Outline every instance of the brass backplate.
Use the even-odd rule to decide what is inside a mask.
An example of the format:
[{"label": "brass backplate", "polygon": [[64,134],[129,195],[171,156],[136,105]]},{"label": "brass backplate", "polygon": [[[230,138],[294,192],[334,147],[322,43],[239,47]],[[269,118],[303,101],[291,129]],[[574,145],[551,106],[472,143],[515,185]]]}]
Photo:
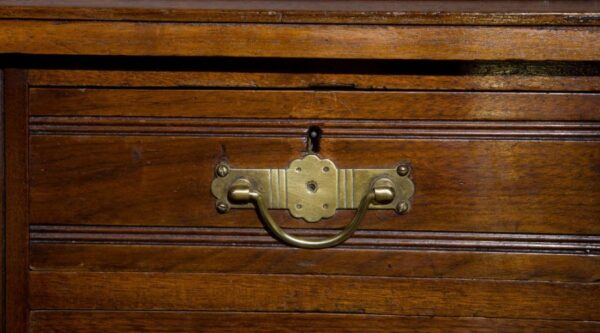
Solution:
[{"label": "brass backplate", "polygon": [[393,201],[387,204],[371,204],[370,209],[394,209],[403,213],[409,209],[411,199],[414,193],[414,185],[410,177],[410,170],[407,163],[402,163],[403,168],[385,169],[338,169],[330,159],[323,159],[313,153],[298,159],[292,161],[287,169],[235,169],[226,164],[219,164],[216,169],[216,174],[211,186],[212,193],[217,199],[218,204],[228,208],[254,208],[252,204],[248,203],[244,204],[231,203],[228,199],[228,191],[233,182],[241,178],[249,180],[255,189],[264,195],[270,209],[288,209],[291,215],[297,218],[301,218],[309,222],[315,222],[333,216],[337,209],[356,209],[364,195],[368,192],[375,181],[380,178],[387,177],[393,182],[395,197]]},{"label": "brass backplate", "polygon": [[338,193],[337,183],[338,179],[338,170],[333,162],[327,159],[321,159],[315,155],[308,155],[302,159],[297,159],[292,162],[286,172],[287,177],[286,181],[287,185],[287,206],[291,215],[297,218],[302,218],[310,222],[315,222],[334,215],[337,207]]}]

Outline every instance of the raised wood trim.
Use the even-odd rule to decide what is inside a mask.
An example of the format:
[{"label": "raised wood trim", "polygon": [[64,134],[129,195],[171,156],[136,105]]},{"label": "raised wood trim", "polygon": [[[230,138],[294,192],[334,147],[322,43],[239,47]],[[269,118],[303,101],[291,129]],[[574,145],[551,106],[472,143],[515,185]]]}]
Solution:
[{"label": "raised wood trim", "polygon": [[87,0],[83,6],[80,1],[66,0],[55,1],[39,0],[28,1],[4,0],[0,2],[0,17],[13,18],[90,20],[114,20],[204,22],[223,22],[318,23],[369,24],[438,24],[483,25],[593,25],[598,24],[600,8],[597,1],[426,1],[308,1],[189,1],[155,0],[136,2],[122,0],[100,1]]},{"label": "raised wood trim", "polygon": [[116,22],[108,24],[101,22],[63,22],[20,20],[0,20],[0,53],[88,55],[172,56],[280,57],[285,58],[406,59],[453,60],[525,60],[594,61],[600,58],[600,48],[592,46],[600,44],[600,27],[555,27],[543,30],[538,27],[408,26],[295,25],[259,24],[230,24],[142,23]]},{"label": "raised wood trim", "polygon": [[266,332],[281,331],[290,332],[339,331],[356,333],[371,332],[411,332],[415,333],[438,332],[454,333],[471,332],[475,333],[506,332],[584,333],[600,330],[600,322],[592,321],[539,320],[523,319],[506,319],[475,317],[407,316],[369,315],[355,315],[328,313],[293,313],[271,312],[264,313],[250,312],[165,312],[158,311],[148,312],[120,311],[94,312],[81,311],[32,311],[31,316],[31,333],[45,333],[49,331],[56,333],[105,333],[153,332],[159,322],[161,331],[186,333],[239,332],[241,327],[252,332]]},{"label": "raised wood trim", "polygon": [[[360,230],[339,247],[346,248],[410,249],[411,248],[457,250],[522,251],[538,252],[593,253],[600,253],[600,236],[574,235],[487,233],[431,232],[374,230]],[[150,227],[122,226],[51,225],[31,225],[30,241],[34,243],[131,244],[193,245],[262,246],[285,246],[278,242],[262,228]],[[329,236],[336,232],[331,230],[307,229],[289,229],[290,233],[304,237],[322,237]]]},{"label": "raised wood trim", "polygon": [[76,309],[85,310],[147,310],[266,311],[313,312],[331,312],[373,314],[455,316],[463,317],[472,316],[503,318],[578,320],[600,320],[600,285],[596,283],[565,283],[454,279],[416,279],[337,276],[213,274],[164,273],[100,273],[78,272],[34,272],[30,272],[30,305],[33,310]]},{"label": "raised wood trim", "polygon": [[23,333],[27,332],[28,312],[28,256],[29,233],[28,218],[29,211],[28,196],[28,133],[27,124],[28,114],[27,75],[25,70],[7,69],[4,73],[5,91],[4,89],[6,142],[6,193],[6,254],[6,325],[6,332]]},{"label": "raised wood trim", "polygon": [[297,119],[242,119],[157,117],[81,116],[31,116],[29,121],[31,135],[62,135],[66,134],[87,135],[102,135],[113,134],[125,136],[132,135],[202,136],[208,135],[223,136],[261,136],[304,137],[309,126],[320,126],[326,133],[326,137],[388,138],[392,137],[405,138],[483,138],[555,140],[600,140],[600,124],[596,122],[542,122],[520,121],[432,121],[406,120],[402,121]]}]

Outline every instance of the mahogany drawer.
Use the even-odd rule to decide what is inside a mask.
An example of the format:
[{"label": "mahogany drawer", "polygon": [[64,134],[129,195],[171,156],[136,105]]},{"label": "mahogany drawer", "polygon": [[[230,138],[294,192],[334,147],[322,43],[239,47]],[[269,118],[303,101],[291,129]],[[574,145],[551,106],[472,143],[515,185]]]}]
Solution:
[{"label": "mahogany drawer", "polygon": [[[201,72],[184,73],[196,87],[170,87],[170,73],[49,70],[30,70],[27,75],[28,118],[29,292],[33,331],[79,329],[83,320],[98,320],[98,329],[114,323],[112,313],[124,311],[122,331],[161,320],[174,330],[191,328],[170,321],[185,318],[199,327],[217,317],[237,323],[260,319],[285,328],[289,320],[319,320],[347,330],[355,318],[383,320],[382,327],[414,325],[420,316],[460,317],[460,327],[481,328],[478,317],[498,317],[497,322],[486,320],[485,325],[500,327],[535,318],[540,328],[550,329],[545,320],[559,320],[555,329],[588,330],[596,326],[574,324],[576,320],[596,321],[598,296],[600,190],[600,150],[597,107],[600,97],[593,91],[552,92],[499,89],[477,92],[444,88],[418,91],[323,88],[279,89],[266,77],[254,82],[265,89],[246,88],[247,73],[231,79],[229,88],[213,88]],[[286,168],[290,161],[306,153],[306,132],[311,125],[322,129],[319,155],[333,160],[339,168],[391,168],[401,160],[410,160],[415,191],[409,214],[399,215],[393,210],[368,211],[358,231],[343,244],[329,249],[303,251],[281,243],[268,233],[253,210],[235,209],[220,215],[210,190],[215,167],[221,160],[240,168]],[[348,223],[355,211],[338,209],[334,217],[314,223],[292,218],[286,210],[273,210],[272,215],[293,234],[305,237],[327,237]],[[252,312],[352,312],[364,316],[283,314],[267,317]],[[118,81],[125,76],[149,78],[152,87]],[[597,78],[582,76],[574,80],[591,83],[583,86],[596,90]],[[448,325],[441,319],[423,325]],[[380,80],[377,76],[362,75],[364,80]]]},{"label": "mahogany drawer", "polygon": [[27,1],[0,0],[0,220],[0,333],[215,332],[600,332],[600,9],[598,1],[236,1]]}]

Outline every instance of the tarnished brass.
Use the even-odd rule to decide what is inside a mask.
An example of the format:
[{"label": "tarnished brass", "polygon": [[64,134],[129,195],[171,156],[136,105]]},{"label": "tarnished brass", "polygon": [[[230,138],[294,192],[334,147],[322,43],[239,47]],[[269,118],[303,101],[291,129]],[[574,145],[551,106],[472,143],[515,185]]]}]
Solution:
[{"label": "tarnished brass", "polygon": [[[410,208],[410,200],[414,192],[414,185],[409,177],[411,167],[405,162],[392,169],[338,169],[332,161],[321,158],[314,154],[309,154],[302,158],[292,161],[287,169],[234,169],[223,163],[216,166],[214,179],[211,186],[212,193],[217,199],[216,209],[223,214],[233,208],[256,208],[266,227],[279,239],[287,244],[301,248],[316,249],[331,247],[340,244],[350,237],[358,227],[368,209],[394,209],[400,214],[406,213]],[[357,209],[355,216],[347,226],[336,235],[323,239],[306,239],[290,235],[275,222],[269,213],[268,209],[288,209],[292,216],[311,222],[315,222],[334,215],[337,209]]]},{"label": "tarnished brass", "polygon": [[347,240],[352,235],[359,225],[370,204],[383,204],[391,202],[394,198],[394,191],[392,187],[388,187],[391,183],[388,178],[383,178],[381,182],[376,182],[371,190],[362,198],[357,211],[351,222],[341,231],[332,237],[321,239],[307,239],[293,236],[284,231],[273,219],[269,213],[263,195],[259,192],[252,189],[252,185],[250,181],[244,178],[239,178],[232,184],[228,193],[228,198],[235,202],[242,202],[246,201],[254,203],[267,228],[279,239],[287,244],[301,248],[314,249],[320,249],[335,246]]},{"label": "tarnished brass", "polygon": [[242,178],[249,182],[250,187],[261,194],[266,208],[271,209],[288,209],[291,215],[297,218],[301,218],[309,222],[315,222],[333,216],[338,209],[355,209],[359,207],[362,200],[377,184],[377,188],[389,188],[393,198],[387,202],[373,202],[369,203],[368,209],[392,209],[404,214],[411,208],[409,203],[414,191],[414,185],[409,177],[410,173],[407,162],[400,163],[401,168],[396,167],[387,169],[338,169],[330,159],[323,159],[314,154],[310,154],[292,161],[287,169],[235,169],[224,163],[219,164],[215,169],[215,177],[212,183],[211,189],[218,202],[225,205],[217,206],[220,212],[225,212],[230,209],[255,208],[251,200],[239,200],[235,202],[228,196],[232,185],[238,180]]},{"label": "tarnished brass", "polygon": [[287,185],[287,206],[291,215],[297,218],[302,218],[309,222],[315,222],[334,215],[337,207],[338,188],[337,187],[338,171],[334,163],[327,159],[321,159],[315,155],[308,155],[302,159],[297,159],[292,162],[286,172],[287,177],[286,181]]}]

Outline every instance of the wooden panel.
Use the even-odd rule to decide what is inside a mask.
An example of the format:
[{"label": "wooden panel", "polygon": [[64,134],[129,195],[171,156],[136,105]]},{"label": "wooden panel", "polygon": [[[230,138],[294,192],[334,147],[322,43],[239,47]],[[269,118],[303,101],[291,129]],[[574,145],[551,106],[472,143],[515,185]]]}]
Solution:
[{"label": "wooden panel", "polygon": [[26,300],[28,296],[28,237],[29,233],[28,218],[28,165],[27,124],[27,83],[26,72],[14,69],[7,69],[4,73],[5,84],[4,97],[4,109],[6,137],[6,194],[6,224],[5,228],[6,236],[5,250],[7,254],[5,264],[6,293],[5,306],[6,332],[23,333],[27,332],[27,326],[28,306]]},{"label": "wooden panel", "polygon": [[30,272],[30,305],[32,309],[147,310],[288,311],[348,312],[353,313],[415,315],[495,317],[583,320],[598,320],[600,316],[600,284],[571,284],[561,283],[434,279],[415,279],[356,277],[245,275],[152,273],[88,273]]},{"label": "wooden panel", "polygon": [[[600,76],[593,74],[586,76],[573,73],[553,73],[552,68],[561,69],[559,65],[550,65],[547,69],[549,73],[545,74],[539,72],[507,75],[500,72],[505,71],[515,71],[514,67],[500,67],[496,69],[501,73],[449,75],[385,74],[319,73],[276,73],[262,72],[254,73],[230,71],[226,72],[210,71],[178,71],[168,72],[164,71],[80,70],[31,70],[29,75],[30,85],[47,86],[80,86],[179,87],[233,87],[256,88],[344,88],[390,90],[398,89],[413,90],[449,90],[546,91],[600,91]],[[459,69],[465,71],[464,66]]]},{"label": "wooden panel", "polygon": [[580,255],[478,252],[472,251],[445,251],[366,249],[333,249],[314,251],[289,248],[261,248],[246,246],[227,246],[139,245],[72,244],[32,243],[31,248],[30,268],[34,270],[87,271],[189,272],[220,273],[287,274],[319,274],[443,278],[474,278],[540,281],[595,282],[600,280],[600,255]]},{"label": "wooden panel", "polygon": [[[362,228],[388,230],[433,230],[443,231],[596,234],[600,232],[600,150],[598,141],[521,141],[331,138],[325,137],[321,144],[321,153],[343,168],[377,168],[394,166],[400,159],[412,160],[416,190],[412,212],[400,217],[392,211],[367,212]],[[209,191],[214,165],[224,157],[235,167],[284,168],[304,150],[304,141],[298,138],[131,136],[31,136],[31,222],[35,224],[91,224],[251,227],[262,227],[253,210],[236,210],[220,216],[214,209],[214,200]],[[335,217],[325,223],[317,223],[316,227],[338,227],[347,223],[353,211],[338,211]],[[274,215],[286,227],[308,227],[307,223],[290,220],[287,213],[273,211]]]},{"label": "wooden panel", "polygon": [[441,92],[359,92],[337,91],[250,91],[210,90],[141,90],[33,88],[31,92],[31,115],[125,116],[169,117],[282,118],[354,119],[387,119],[488,120],[600,120],[600,94],[580,93],[511,93]]},{"label": "wooden panel", "polygon": [[581,322],[554,320],[534,320],[442,317],[418,317],[379,315],[316,314],[266,313],[181,312],[78,312],[34,311],[31,315],[31,333],[69,333],[73,332],[86,333],[128,333],[133,331],[140,332],[178,332],[182,333],[205,332],[239,332],[242,327],[246,330],[254,332],[294,332],[337,331],[362,333],[367,332],[444,332],[448,333],[471,332],[480,333],[503,332],[540,332],[555,333],[570,332],[574,333],[593,332],[600,329],[600,322]]},{"label": "wooden panel", "polygon": [[118,22],[109,24],[100,22],[65,22],[13,20],[2,20],[0,24],[0,53],[87,55],[201,56],[257,57],[377,59],[482,60],[597,60],[600,56],[600,48],[591,46],[600,44],[600,31],[598,27],[556,27],[549,29],[521,27],[411,26],[372,26],[300,25],[172,24]]},{"label": "wooden panel", "polygon": [[495,24],[597,24],[599,8],[598,1],[451,1],[344,1],[203,1],[189,1],[155,0],[136,2],[122,0],[100,1],[87,0],[84,7],[79,1],[69,0],[31,0],[26,2],[15,0],[2,0],[0,4],[0,17],[17,18],[119,20],[143,20],[209,22],[262,22],[285,23],[293,22],[365,24]]}]

